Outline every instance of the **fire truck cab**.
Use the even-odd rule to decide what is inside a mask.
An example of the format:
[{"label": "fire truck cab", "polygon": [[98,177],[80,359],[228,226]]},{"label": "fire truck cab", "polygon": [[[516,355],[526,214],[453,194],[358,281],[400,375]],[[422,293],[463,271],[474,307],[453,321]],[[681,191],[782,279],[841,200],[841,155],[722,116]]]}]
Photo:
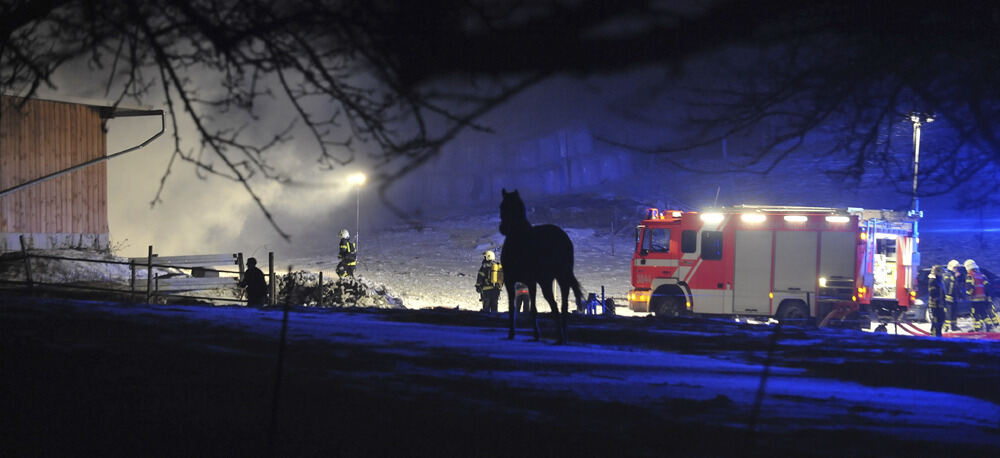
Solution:
[{"label": "fire truck cab", "polygon": [[821,320],[835,308],[866,313],[871,317],[888,314],[897,317],[914,303],[919,258],[914,220],[902,212],[853,208],[740,205],[701,212],[648,209],[645,219],[637,226],[635,250],[632,257],[629,305],[631,310],[673,317],[687,313],[756,317],[773,317],[779,320]]}]

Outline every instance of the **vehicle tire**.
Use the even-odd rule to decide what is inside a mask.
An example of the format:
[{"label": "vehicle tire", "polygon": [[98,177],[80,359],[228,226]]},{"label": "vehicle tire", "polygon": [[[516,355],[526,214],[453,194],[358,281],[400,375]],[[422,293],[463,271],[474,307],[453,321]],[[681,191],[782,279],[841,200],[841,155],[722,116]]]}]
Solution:
[{"label": "vehicle tire", "polygon": [[686,311],[684,297],[676,294],[671,295],[667,294],[662,295],[656,294],[654,300],[651,304],[651,309],[658,318],[676,318],[685,315]]},{"label": "vehicle tire", "polygon": [[779,309],[776,315],[776,319],[784,324],[803,325],[807,323],[810,318],[808,310],[805,304],[799,301],[790,301],[782,304]]},{"label": "vehicle tire", "polygon": [[887,328],[884,324],[880,324],[872,331],[875,333],[887,333]]}]

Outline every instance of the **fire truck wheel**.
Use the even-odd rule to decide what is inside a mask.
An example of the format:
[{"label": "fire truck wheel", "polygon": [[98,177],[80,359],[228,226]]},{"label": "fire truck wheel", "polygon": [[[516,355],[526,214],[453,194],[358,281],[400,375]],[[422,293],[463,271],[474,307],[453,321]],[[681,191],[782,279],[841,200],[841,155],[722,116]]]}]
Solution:
[{"label": "fire truck wheel", "polygon": [[682,316],[683,306],[680,305],[678,301],[664,301],[659,304],[655,311],[656,316],[662,318],[674,318]]},{"label": "fire truck wheel", "polygon": [[676,318],[684,315],[685,311],[684,299],[682,297],[674,296],[658,296],[656,301],[651,306],[652,309],[656,316],[660,318]]},{"label": "fire truck wheel", "polygon": [[776,318],[780,321],[790,324],[803,324],[809,320],[809,314],[805,304],[799,301],[790,301],[782,304],[779,308]]}]

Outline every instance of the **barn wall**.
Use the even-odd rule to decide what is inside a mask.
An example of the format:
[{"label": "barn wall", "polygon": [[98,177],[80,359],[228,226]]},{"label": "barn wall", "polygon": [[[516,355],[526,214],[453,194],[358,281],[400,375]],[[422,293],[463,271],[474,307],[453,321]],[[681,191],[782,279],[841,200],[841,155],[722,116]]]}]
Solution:
[{"label": "barn wall", "polygon": [[[30,100],[21,109],[16,106],[22,99],[2,95],[0,119],[0,189],[5,189],[86,161],[106,155],[106,138],[97,109],[86,105],[42,100]],[[54,242],[62,237],[76,238],[78,244],[82,233],[88,237],[106,240],[108,231],[106,165],[99,163],[41,183],[0,198],[0,245],[8,245],[12,234],[28,234],[31,240],[43,238]],[[34,242],[40,247],[51,243]],[[61,243],[54,243],[57,248]]]}]

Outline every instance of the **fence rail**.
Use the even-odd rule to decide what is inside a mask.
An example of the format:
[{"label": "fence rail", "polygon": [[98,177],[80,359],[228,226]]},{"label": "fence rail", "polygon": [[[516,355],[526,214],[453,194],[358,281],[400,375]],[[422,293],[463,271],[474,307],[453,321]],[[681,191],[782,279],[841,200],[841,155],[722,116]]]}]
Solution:
[{"label": "fence rail", "polygon": [[156,278],[155,285],[154,291],[158,292],[163,291],[193,291],[218,288],[223,287],[237,287],[239,278],[233,277],[171,277],[169,278]]}]

